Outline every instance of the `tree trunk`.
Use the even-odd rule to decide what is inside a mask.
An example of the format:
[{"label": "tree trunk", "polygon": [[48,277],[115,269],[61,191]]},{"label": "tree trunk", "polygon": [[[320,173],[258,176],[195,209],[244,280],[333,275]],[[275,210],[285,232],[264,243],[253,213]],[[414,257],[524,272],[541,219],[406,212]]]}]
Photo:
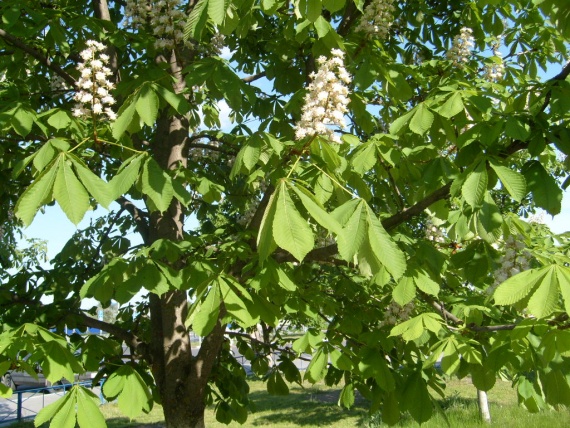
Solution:
[{"label": "tree trunk", "polygon": [[480,414],[481,419],[486,423],[490,423],[491,421],[491,417],[489,409],[487,396],[486,392],[481,390],[477,389],[477,395]]}]

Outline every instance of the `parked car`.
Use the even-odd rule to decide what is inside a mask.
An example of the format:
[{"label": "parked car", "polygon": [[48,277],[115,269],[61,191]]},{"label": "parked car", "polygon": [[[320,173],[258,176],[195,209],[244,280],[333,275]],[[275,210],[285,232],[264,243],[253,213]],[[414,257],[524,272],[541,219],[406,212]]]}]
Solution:
[{"label": "parked car", "polygon": [[[54,383],[48,381],[41,371],[37,373],[37,379],[26,372],[12,370],[7,373],[1,378],[1,382],[12,389],[13,391],[17,391],[31,389],[41,389],[45,392],[53,392],[53,386],[64,385],[69,385],[72,383],[67,379],[63,378],[59,381]],[[79,382],[90,381],[96,376],[96,372],[86,372],[80,375],[75,374],[74,382]]]}]

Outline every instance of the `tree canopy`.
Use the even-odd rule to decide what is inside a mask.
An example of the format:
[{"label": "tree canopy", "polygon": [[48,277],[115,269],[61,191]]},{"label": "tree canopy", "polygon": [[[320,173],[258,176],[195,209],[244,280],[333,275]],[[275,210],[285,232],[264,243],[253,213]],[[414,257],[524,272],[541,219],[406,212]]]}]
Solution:
[{"label": "tree canopy", "polygon": [[[489,391],[499,376],[513,381],[521,404],[530,411],[570,404],[570,235],[555,235],[540,221],[539,212],[555,215],[561,211],[562,190],[569,185],[570,119],[570,9],[566,0],[454,1],[248,0],[136,1],[4,0],[0,5],[0,220],[1,307],[0,374],[16,368],[33,374],[36,362],[50,382],[97,370],[104,395],[131,418],[161,402],[167,427],[202,427],[205,406],[214,405],[219,422],[246,421],[249,405],[246,372],[231,351],[231,339],[272,394],[287,394],[289,382],[324,382],[342,387],[339,403],[350,408],[357,389],[387,424],[396,424],[405,411],[421,424],[437,410],[436,398],[445,393],[444,375],[470,376],[478,390]],[[77,231],[47,269],[37,263],[42,246],[18,251],[16,236],[47,205],[57,204],[75,225],[99,205],[89,227]],[[78,384],[64,398],[40,411],[35,425],[96,427],[105,425],[92,392]],[[121,304],[115,321],[96,319],[96,310]],[[100,328],[106,335],[65,335],[65,328]],[[304,374],[293,363],[301,355],[311,360]],[[220,110],[230,110],[231,126],[221,126]],[[192,353],[191,332],[204,339]],[[286,333],[290,328],[305,328],[293,341]],[[81,306],[87,297],[98,300],[91,310]],[[142,292],[147,296],[136,304],[132,298]],[[1,395],[12,393],[0,384]]]}]

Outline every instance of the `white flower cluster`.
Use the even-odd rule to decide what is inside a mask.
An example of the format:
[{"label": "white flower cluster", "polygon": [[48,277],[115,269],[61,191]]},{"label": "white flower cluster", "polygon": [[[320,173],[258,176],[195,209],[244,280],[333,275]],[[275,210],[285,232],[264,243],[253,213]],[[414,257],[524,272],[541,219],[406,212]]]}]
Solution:
[{"label": "white flower cluster", "polygon": [[69,87],[66,82],[61,76],[57,75],[53,75],[50,79],[50,87],[51,91],[55,92],[64,91],[69,89]]},{"label": "white flower cluster", "polygon": [[401,321],[405,321],[409,319],[414,308],[415,307],[413,302],[411,302],[403,306],[403,307],[394,301],[392,301],[388,307],[386,307],[384,314],[384,318],[380,325],[381,326],[391,325],[395,325]]},{"label": "white flower cluster", "polygon": [[215,148],[213,149],[194,147],[189,148],[189,158],[195,162],[199,163],[204,161],[204,159],[208,159],[212,161],[218,161],[220,154],[219,150],[214,150],[219,147],[219,142],[215,141],[209,142],[209,146]]},{"label": "white flower cluster", "polygon": [[351,81],[351,77],[344,67],[344,53],[338,49],[332,49],[332,58],[328,59],[322,55],[317,59],[318,69],[317,73],[312,72],[310,76],[312,80],[308,87],[308,93],[305,97],[305,103],[303,107],[301,119],[296,126],[296,139],[300,140],[308,136],[325,135],[333,142],[340,143],[340,138],[329,126],[337,126],[342,128],[346,126],[344,118],[349,101],[348,95],[349,91],[347,86]]},{"label": "white flower cluster", "polygon": [[149,2],[145,1],[127,0],[125,6],[125,20],[124,25],[135,29],[139,29],[146,25],[149,9]]},{"label": "white flower cluster", "polygon": [[364,10],[364,12],[359,24],[356,28],[356,31],[361,31],[366,33],[369,37],[377,35],[381,39],[385,39],[388,37],[390,28],[394,20],[393,13],[395,9],[393,5],[393,0],[373,0]]},{"label": "white flower cluster", "polygon": [[445,236],[443,230],[439,227],[434,225],[431,220],[428,220],[426,227],[425,235],[428,240],[433,241],[437,243],[444,243],[445,241]]},{"label": "white flower cluster", "polygon": [[497,286],[511,277],[530,268],[530,264],[532,257],[530,253],[526,248],[522,236],[515,237],[511,235],[505,240],[504,247],[504,253],[501,258],[500,267],[494,273],[494,282],[486,291],[490,296],[497,287]]},{"label": "white flower cluster", "polygon": [[125,10],[126,25],[130,26],[136,29],[143,27],[148,23],[152,29],[153,33],[157,38],[154,45],[158,49],[173,49],[175,45],[183,41],[183,33],[185,22],[185,16],[180,7],[180,0],[139,1],[131,0],[127,0]]},{"label": "white flower cluster", "polygon": [[105,46],[97,41],[90,40],[86,43],[88,47],[79,54],[84,62],[77,65],[77,69],[82,74],[77,83],[78,90],[73,99],[78,102],[73,110],[73,115],[77,117],[90,117],[97,115],[105,114],[109,120],[116,120],[116,114],[109,106],[114,104],[115,100],[109,91],[114,88],[114,84],[107,79],[112,73],[110,69],[106,66],[109,60],[109,56],[101,52],[105,50]]},{"label": "white flower cluster", "polygon": [[319,229],[317,233],[316,240],[316,247],[319,248],[325,247],[331,245],[335,243],[335,240],[333,236],[331,236],[329,232],[323,229]]},{"label": "white flower cluster", "polygon": [[221,54],[224,47],[225,40],[225,36],[221,33],[217,32],[212,36],[211,41],[211,46],[213,51],[217,54]]},{"label": "white flower cluster", "polygon": [[458,66],[462,66],[464,62],[468,62],[472,52],[471,51],[474,46],[474,39],[472,35],[472,29],[464,27],[460,30],[460,34],[455,36],[453,40],[452,47],[448,51],[446,55],[448,59],[452,60],[454,65]]},{"label": "white flower cluster", "polygon": [[502,53],[499,51],[501,38],[499,36],[496,44],[493,45],[493,56],[498,59],[498,61],[486,66],[485,69],[485,79],[491,82],[501,80],[504,75],[505,69],[502,57]]},{"label": "white flower cluster", "polygon": [[256,199],[253,199],[248,206],[245,212],[237,217],[237,223],[243,227],[247,227],[253,218],[259,206],[260,201]]}]

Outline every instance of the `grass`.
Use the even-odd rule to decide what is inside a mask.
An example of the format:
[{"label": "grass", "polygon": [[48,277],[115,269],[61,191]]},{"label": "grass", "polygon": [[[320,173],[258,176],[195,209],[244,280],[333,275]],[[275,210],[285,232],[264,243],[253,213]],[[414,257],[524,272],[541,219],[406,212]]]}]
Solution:
[{"label": "grass", "polygon": [[[376,415],[370,417],[366,409],[366,402],[362,399],[357,399],[356,405],[349,410],[339,408],[336,404],[340,388],[329,388],[321,384],[302,388],[293,384],[289,396],[271,396],[267,394],[264,383],[260,381],[251,381],[251,400],[255,407],[244,425],[232,423],[229,428],[244,427],[265,427],[280,428],[301,427],[305,428],[316,427],[351,428],[355,427],[372,428],[383,426]],[[516,393],[511,388],[509,383],[499,381],[488,394],[491,415],[493,420],[492,426],[504,428],[564,428],[570,426],[570,410],[546,411],[536,414],[531,414],[517,405]],[[469,428],[486,426],[479,421],[476,392],[469,380],[453,380],[448,383],[446,391],[446,398],[440,402],[451,427]],[[116,405],[108,404],[101,407],[110,428],[158,428],[163,426],[162,408],[156,405],[150,413],[131,421],[121,415]],[[432,420],[421,426],[428,428],[440,428],[446,426],[445,418],[438,413]],[[227,426],[216,421],[213,408],[209,408],[206,413],[206,426],[217,428]],[[404,416],[398,427],[418,427],[417,423],[408,416]],[[33,424],[29,422],[10,426],[14,428],[32,428]]]}]

